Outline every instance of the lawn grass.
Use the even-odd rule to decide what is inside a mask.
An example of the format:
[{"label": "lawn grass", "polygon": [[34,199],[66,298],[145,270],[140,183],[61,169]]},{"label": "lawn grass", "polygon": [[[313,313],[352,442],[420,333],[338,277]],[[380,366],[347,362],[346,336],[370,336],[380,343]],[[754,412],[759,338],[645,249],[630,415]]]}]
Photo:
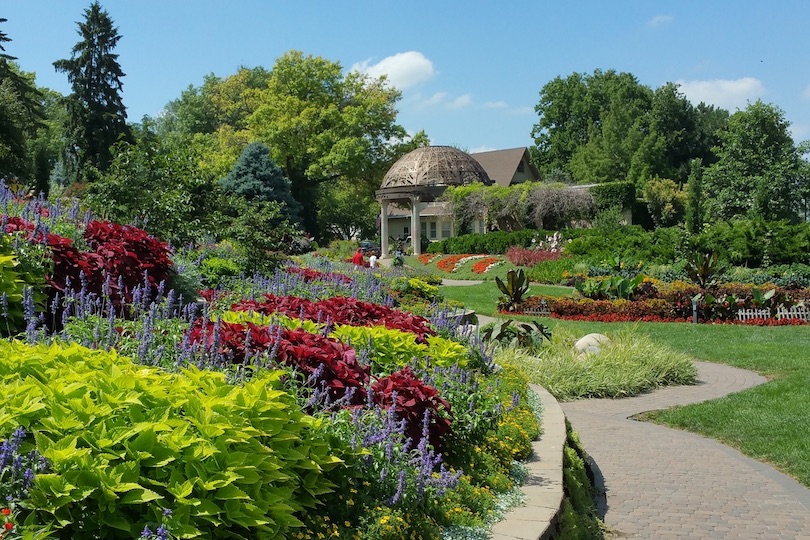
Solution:
[{"label": "lawn grass", "polygon": [[[486,282],[476,285],[453,285],[441,286],[440,290],[444,295],[445,299],[461,301],[468,308],[479,314],[491,316],[497,316],[497,304],[502,294],[494,282]],[[537,284],[532,284],[529,291],[529,295],[539,294],[558,297],[571,296],[575,293],[575,289],[571,287]],[[520,317],[528,319],[533,317]]]},{"label": "lawn grass", "polygon": [[[646,415],[651,420],[706,435],[738,449],[750,457],[771,464],[810,488],[810,423],[807,418],[810,407],[810,326],[762,327],[740,325],[669,323],[605,323],[539,319],[556,331],[565,331],[582,335],[595,331],[611,335],[628,328],[674,350],[683,352],[696,359],[726,364],[755,371],[772,379],[766,384],[719,399]],[[470,299],[469,306],[479,314],[496,315],[497,294],[490,291],[483,285],[466,287],[440,287],[445,296],[466,303]]]}]

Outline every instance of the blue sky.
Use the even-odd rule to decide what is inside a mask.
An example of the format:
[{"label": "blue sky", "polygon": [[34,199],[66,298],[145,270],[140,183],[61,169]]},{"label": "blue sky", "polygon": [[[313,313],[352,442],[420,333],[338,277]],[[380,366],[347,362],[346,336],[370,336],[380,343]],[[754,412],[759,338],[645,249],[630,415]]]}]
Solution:
[{"label": "blue sky", "polygon": [[[373,75],[385,73],[402,92],[398,120],[410,133],[424,128],[433,144],[454,145],[472,152],[532,145],[531,130],[537,119],[534,109],[543,85],[558,76],[612,69],[634,74],[642,84],[655,88],[669,81],[680,83],[682,92],[695,103],[703,101],[735,111],[757,98],[782,108],[797,142],[810,138],[810,73],[807,54],[810,49],[810,4],[805,0],[776,0],[772,2],[706,1],[582,0],[578,2],[518,1],[398,1],[142,0],[107,0],[101,2],[123,36],[116,51],[125,74],[123,97],[131,121],[139,121],[146,114],[153,116],[190,85],[200,86],[206,73],[226,77],[240,66],[271,68],[276,58],[292,48],[339,63],[346,69],[358,69]],[[0,27],[13,41],[5,46],[25,70],[37,73],[37,84],[68,94],[67,76],[54,72],[52,62],[67,57],[78,39],[77,26],[90,0],[1,0],[0,16],[9,20]]]}]

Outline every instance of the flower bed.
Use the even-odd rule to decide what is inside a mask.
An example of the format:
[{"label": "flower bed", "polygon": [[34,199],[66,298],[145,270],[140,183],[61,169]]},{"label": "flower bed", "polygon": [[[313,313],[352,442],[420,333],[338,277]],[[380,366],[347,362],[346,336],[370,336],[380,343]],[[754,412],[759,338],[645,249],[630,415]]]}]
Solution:
[{"label": "flower bed", "polygon": [[500,265],[506,261],[497,257],[486,257],[482,259],[477,261],[473,264],[472,271],[477,274],[483,274]]},{"label": "flower bed", "polygon": [[450,273],[455,272],[458,267],[469,261],[483,258],[487,256],[485,255],[458,254],[460,255],[450,255],[443,258],[437,263],[437,268],[443,271]]},{"label": "flower bed", "polygon": [[[703,289],[695,285],[679,282],[668,284],[657,283],[657,288],[639,288],[643,295],[638,299],[595,300],[588,298],[558,298],[535,296],[526,299],[518,306],[518,312],[535,312],[547,307],[552,317],[577,320],[612,322],[629,321],[670,322],[693,321],[693,298],[697,297],[698,319],[702,321],[768,325],[789,325],[805,323],[799,319],[787,316],[775,317],[779,306],[810,301],[810,290],[790,291],[774,287],[765,291],[749,285],[735,284],[726,284],[713,289]],[[756,308],[772,312],[772,317],[767,319],[755,317],[741,322],[736,315],[742,310]],[[775,321],[770,323],[762,322],[765,320]]]},{"label": "flower bed", "polygon": [[[63,538],[151,538],[160,530],[160,538],[438,538],[455,527],[486,527],[496,506],[496,494],[513,486],[508,474],[512,459],[528,458],[537,420],[526,402],[526,380],[506,367],[494,376],[491,360],[475,341],[452,339],[454,319],[438,311],[429,319],[392,308],[381,277],[365,271],[287,268],[273,276],[234,279],[227,290],[211,291],[200,305],[180,305],[150,271],[139,274],[144,290],[130,285],[129,278],[148,266],[159,278],[163,246],[135,230],[111,224],[90,226],[87,251],[100,257],[84,257],[67,236],[51,243],[62,265],[54,265],[53,282],[69,284],[64,274],[94,260],[101,275],[99,293],[86,294],[89,280],[80,280],[80,293],[53,296],[53,304],[63,316],[59,328],[49,328],[34,309],[21,314],[28,342],[0,342],[0,373],[6,382],[4,397],[9,412],[0,422],[0,439],[24,425],[27,433],[19,443],[21,451],[39,450],[47,460],[49,472],[35,471],[27,492],[16,491],[14,519],[22,534],[38,535],[47,526]],[[7,220],[31,241],[37,241],[24,223]],[[115,288],[103,273],[109,266],[119,272]],[[111,350],[130,354],[139,364]]]}]

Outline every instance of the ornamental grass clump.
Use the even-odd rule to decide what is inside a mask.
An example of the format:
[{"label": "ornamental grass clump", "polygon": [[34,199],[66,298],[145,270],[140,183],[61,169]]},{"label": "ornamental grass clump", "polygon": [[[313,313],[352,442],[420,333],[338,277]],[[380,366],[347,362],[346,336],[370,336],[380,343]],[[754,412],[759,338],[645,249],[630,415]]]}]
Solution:
[{"label": "ornamental grass clump", "polygon": [[578,355],[573,346],[576,337],[558,328],[551,344],[536,356],[531,356],[519,349],[503,350],[496,353],[495,359],[511,362],[526,373],[529,380],[546,388],[559,400],[569,400],[584,398],[626,397],[649,391],[661,386],[695,383],[697,374],[694,364],[688,356],[657,344],[648,337],[629,330],[620,331],[610,337],[612,342],[597,354]]}]

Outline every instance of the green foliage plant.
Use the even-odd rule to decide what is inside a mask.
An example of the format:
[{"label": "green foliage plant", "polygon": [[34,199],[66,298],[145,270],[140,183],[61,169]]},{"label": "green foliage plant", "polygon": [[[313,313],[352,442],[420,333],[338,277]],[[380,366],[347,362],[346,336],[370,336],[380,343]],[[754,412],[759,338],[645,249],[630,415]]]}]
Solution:
[{"label": "green foliage plant", "polygon": [[525,272],[522,268],[517,270],[508,270],[505,282],[498,277],[494,278],[497,286],[503,295],[498,306],[499,310],[506,311],[515,311],[528,292],[530,287]]},{"label": "green foliage plant", "polygon": [[4,381],[4,403],[0,416],[0,432],[18,423],[34,434],[37,448],[51,465],[50,472],[36,477],[29,506],[37,523],[52,525],[60,537],[123,539],[136,538],[146,523],[161,522],[161,507],[173,510],[172,534],[185,538],[280,538],[302,524],[295,514],[316,511],[318,497],[332,488],[323,473],[341,464],[320,422],[302,413],[292,396],[281,390],[282,372],[264,371],[238,387],[227,382],[225,374],[191,369],[174,374],[134,364],[112,352],[94,351],[78,346],[30,346],[17,342],[0,342],[0,376]]},{"label": "green foliage plant", "polygon": [[44,253],[40,247],[21,242],[20,245],[25,258],[21,261],[13,246],[11,235],[5,234],[0,240],[0,335],[11,336],[25,329],[26,325],[23,303],[26,295],[30,295],[33,302],[33,306],[36,311],[43,311],[46,298],[45,294],[46,286],[44,277],[45,271]]},{"label": "green foliage plant", "polygon": [[717,252],[703,253],[697,251],[690,255],[685,268],[688,276],[693,282],[702,287],[705,287],[711,283],[718,270],[718,256]]},{"label": "green foliage plant", "polygon": [[550,341],[552,337],[550,328],[538,321],[522,322],[509,319],[505,321],[496,323],[491,326],[485,328],[481,334],[482,339],[488,342],[497,342],[505,346],[520,347],[533,352],[537,351],[542,348],[544,340]]}]

